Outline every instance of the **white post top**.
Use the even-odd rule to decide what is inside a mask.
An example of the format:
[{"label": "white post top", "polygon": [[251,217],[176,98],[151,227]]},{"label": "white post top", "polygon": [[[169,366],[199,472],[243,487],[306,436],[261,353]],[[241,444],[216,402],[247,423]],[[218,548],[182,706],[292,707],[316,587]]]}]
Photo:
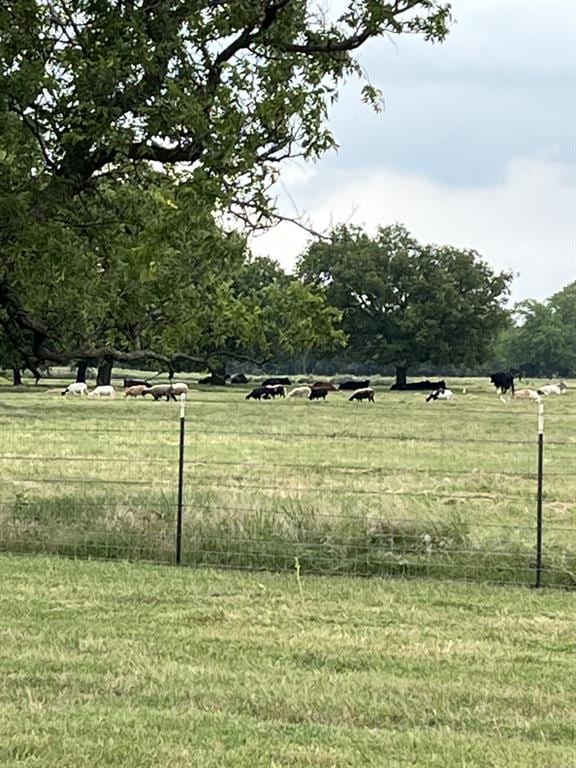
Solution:
[{"label": "white post top", "polygon": [[181,419],[185,418],[186,397],[185,393],[181,393],[179,397],[180,401],[180,417]]},{"label": "white post top", "polygon": [[544,403],[539,401],[538,408],[538,433],[543,435],[544,431]]}]

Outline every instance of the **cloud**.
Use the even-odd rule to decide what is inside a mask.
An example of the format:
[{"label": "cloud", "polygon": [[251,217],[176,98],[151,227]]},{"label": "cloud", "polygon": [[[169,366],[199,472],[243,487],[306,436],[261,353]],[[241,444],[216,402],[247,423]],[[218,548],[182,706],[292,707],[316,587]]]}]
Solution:
[{"label": "cloud", "polygon": [[[542,300],[576,278],[576,182],[571,168],[545,159],[530,158],[511,162],[502,183],[492,185],[460,188],[439,183],[426,176],[383,167],[322,173],[321,166],[294,179],[289,193],[308,213],[308,220],[320,231],[344,221],[360,224],[373,234],[377,226],[401,222],[421,241],[474,249],[495,269],[516,272],[511,299],[515,301],[530,297]],[[254,239],[252,246],[255,253],[273,256],[289,270],[311,237],[291,224],[282,224],[265,235]],[[279,201],[283,212],[293,215],[293,207],[285,193],[280,192]]]}]

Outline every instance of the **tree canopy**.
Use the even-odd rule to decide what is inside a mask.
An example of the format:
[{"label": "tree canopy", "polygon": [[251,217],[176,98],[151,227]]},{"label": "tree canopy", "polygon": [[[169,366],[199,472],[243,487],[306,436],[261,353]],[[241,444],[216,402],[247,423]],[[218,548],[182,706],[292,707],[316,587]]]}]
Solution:
[{"label": "tree canopy", "polygon": [[455,363],[475,366],[485,359],[498,332],[508,319],[504,304],[512,277],[509,273],[494,273],[475,251],[458,249],[450,246],[421,245],[400,224],[378,229],[373,239],[359,227],[339,226],[333,232],[329,243],[313,243],[300,258],[298,270],[305,282],[323,286],[330,304],[342,311],[342,327],[349,337],[349,348],[354,357],[396,366],[398,384],[405,383],[407,370],[412,366],[428,362],[438,366]]},{"label": "tree canopy", "polygon": [[513,313],[515,321],[502,335],[497,346],[497,354],[507,367],[516,369],[529,376],[571,376],[576,374],[576,282],[572,282],[545,302],[529,300],[517,304]]},{"label": "tree canopy", "polygon": [[[181,354],[206,354],[203,344],[209,333],[212,348],[230,348],[230,338],[249,325],[239,321],[240,306],[231,300],[234,270],[247,255],[241,239],[224,231],[230,216],[251,226],[266,226],[274,220],[268,192],[282,160],[294,157],[316,158],[335,144],[327,123],[327,110],[346,76],[363,73],[355,54],[367,40],[400,34],[417,34],[438,42],[447,34],[450,7],[439,0],[347,0],[337,13],[323,13],[319,4],[307,0],[8,0],[0,5],[0,324],[11,345],[31,364],[99,355],[122,361],[141,356],[172,362]],[[322,296],[292,283],[289,290],[316,313]],[[363,99],[376,104],[379,93],[366,82]],[[256,346],[264,340],[235,339]]]}]

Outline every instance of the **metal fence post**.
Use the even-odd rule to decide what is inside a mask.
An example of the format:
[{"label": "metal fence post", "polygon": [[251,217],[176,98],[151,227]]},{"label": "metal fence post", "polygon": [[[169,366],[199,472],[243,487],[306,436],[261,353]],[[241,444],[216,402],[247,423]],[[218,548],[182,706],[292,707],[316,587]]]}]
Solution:
[{"label": "metal fence post", "polygon": [[183,502],[184,480],[184,457],[185,435],[185,413],[186,399],[185,395],[181,395],[180,410],[179,452],[178,477],[177,519],[176,532],[176,564],[180,566],[182,555],[182,540],[183,518]]},{"label": "metal fence post", "polygon": [[543,524],[543,464],[544,442],[544,403],[540,402],[538,408],[538,455],[537,478],[537,506],[536,529],[536,575],[535,588],[540,588],[542,585]]}]

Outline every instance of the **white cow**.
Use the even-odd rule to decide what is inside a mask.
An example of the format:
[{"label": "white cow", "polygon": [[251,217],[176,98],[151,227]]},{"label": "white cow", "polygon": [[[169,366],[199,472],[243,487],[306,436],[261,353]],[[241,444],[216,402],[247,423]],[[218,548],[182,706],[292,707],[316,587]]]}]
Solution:
[{"label": "white cow", "polygon": [[60,393],[64,396],[69,394],[74,395],[78,395],[82,397],[87,394],[88,391],[87,384],[83,382],[75,382],[70,384]]},{"label": "white cow", "polygon": [[544,396],[553,395],[562,395],[567,390],[567,386],[564,381],[559,384],[551,384],[540,387],[537,391],[539,395],[546,395]]},{"label": "white cow", "polygon": [[426,402],[437,400],[443,400],[448,401],[453,399],[454,395],[453,391],[449,389],[437,389],[429,394],[427,398],[426,397]]},{"label": "white cow", "polygon": [[104,397],[115,398],[115,391],[113,386],[109,385],[99,385],[93,390],[89,393],[89,397]]},{"label": "white cow", "polygon": [[311,391],[311,387],[307,386],[294,387],[289,393],[287,397],[295,397],[308,398]]}]

